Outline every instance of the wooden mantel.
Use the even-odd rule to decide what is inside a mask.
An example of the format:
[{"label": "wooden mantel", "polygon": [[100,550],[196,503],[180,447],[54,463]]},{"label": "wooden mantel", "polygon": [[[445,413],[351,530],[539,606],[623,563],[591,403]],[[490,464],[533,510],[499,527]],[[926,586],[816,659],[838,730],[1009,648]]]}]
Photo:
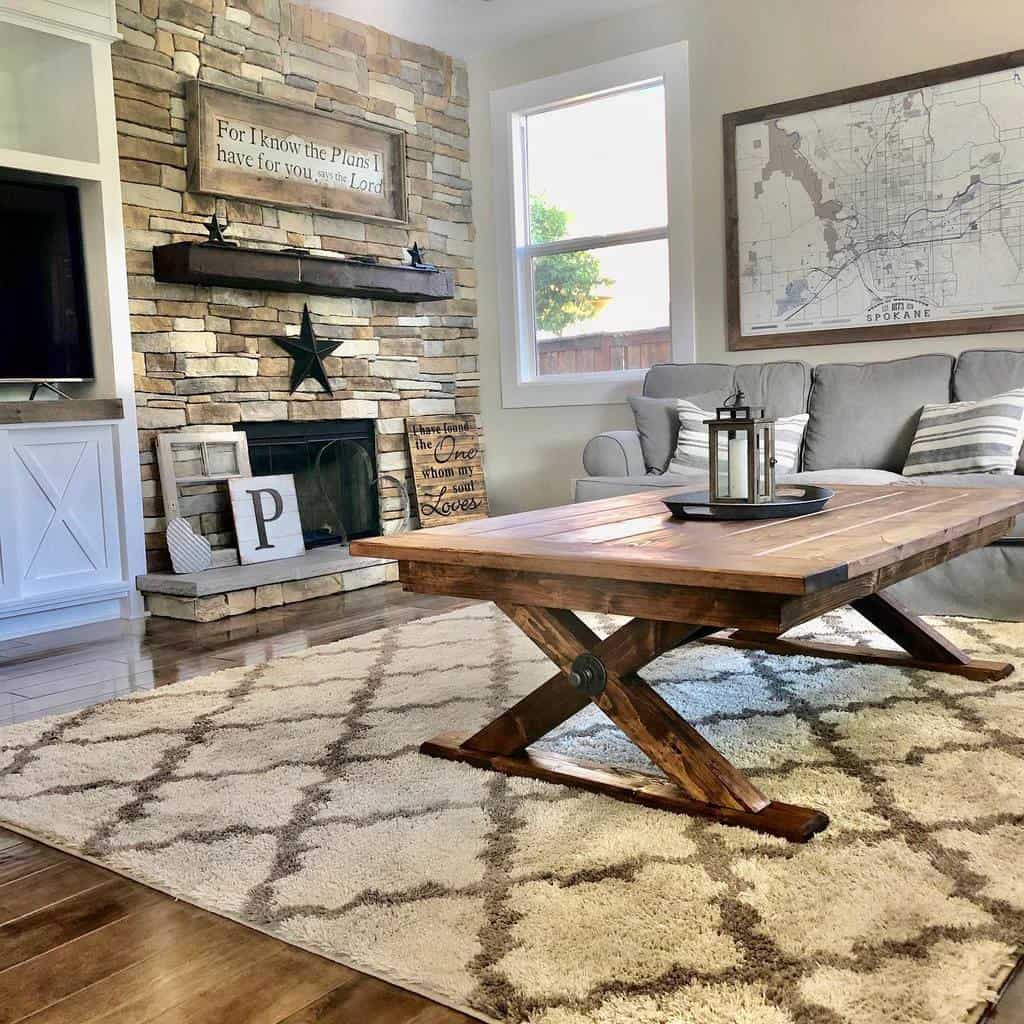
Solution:
[{"label": "wooden mantel", "polygon": [[227,247],[191,242],[179,242],[155,247],[153,252],[155,280],[166,282],[380,299],[398,302],[420,302],[445,300],[454,297],[453,279],[448,271],[388,264],[366,264],[347,259],[243,247]]}]

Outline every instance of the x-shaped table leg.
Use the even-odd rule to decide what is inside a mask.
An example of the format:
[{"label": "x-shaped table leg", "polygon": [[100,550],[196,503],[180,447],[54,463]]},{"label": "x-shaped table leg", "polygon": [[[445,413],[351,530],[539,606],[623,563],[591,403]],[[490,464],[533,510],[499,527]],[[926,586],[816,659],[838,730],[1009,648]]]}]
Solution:
[{"label": "x-shaped table leg", "polygon": [[[826,816],[812,809],[772,802],[635,673],[665,651],[714,632],[706,627],[635,619],[602,641],[573,614],[565,610],[502,604],[501,608],[558,667],[561,671],[471,737],[444,734],[422,745],[421,752],[505,772],[589,789],[647,805],[746,826],[797,841],[804,841],[828,825]],[[593,701],[663,772],[669,779],[525,749]]]},{"label": "x-shaped table leg", "polygon": [[862,645],[834,644],[738,630],[727,636],[716,636],[709,640],[711,644],[761,650],[775,654],[828,658],[878,664],[901,668],[915,668],[955,675],[974,680],[1001,680],[1013,673],[1014,665],[1010,663],[972,658],[889,595],[879,592],[852,601],[852,606],[878,629],[902,647],[903,651],[894,651]]}]

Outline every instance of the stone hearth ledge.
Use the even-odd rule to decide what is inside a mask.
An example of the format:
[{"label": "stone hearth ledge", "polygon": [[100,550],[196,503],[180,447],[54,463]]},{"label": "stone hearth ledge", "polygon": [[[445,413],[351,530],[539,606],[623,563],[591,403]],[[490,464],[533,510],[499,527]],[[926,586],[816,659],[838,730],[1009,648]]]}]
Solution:
[{"label": "stone hearth ledge", "polygon": [[152,615],[198,622],[210,622],[245,613],[396,581],[398,577],[398,565],[394,560],[352,556],[344,545],[310,549],[301,556],[256,564],[228,566],[191,574],[151,573],[137,577],[137,587],[145,595],[147,609]]}]

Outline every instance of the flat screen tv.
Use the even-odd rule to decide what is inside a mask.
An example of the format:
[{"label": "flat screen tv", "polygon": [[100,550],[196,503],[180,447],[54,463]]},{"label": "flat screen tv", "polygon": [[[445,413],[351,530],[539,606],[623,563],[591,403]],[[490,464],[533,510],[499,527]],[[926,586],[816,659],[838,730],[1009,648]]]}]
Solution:
[{"label": "flat screen tv", "polygon": [[81,222],[78,193],[74,187],[0,180],[0,380],[25,383],[92,380],[93,361],[84,269]]}]

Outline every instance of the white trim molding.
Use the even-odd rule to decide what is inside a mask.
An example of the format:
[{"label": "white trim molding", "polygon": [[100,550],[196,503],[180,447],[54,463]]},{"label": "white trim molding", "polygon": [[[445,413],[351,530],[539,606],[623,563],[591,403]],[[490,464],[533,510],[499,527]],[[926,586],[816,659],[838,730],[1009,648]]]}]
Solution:
[{"label": "white trim molding", "polygon": [[[499,311],[502,400],[503,408],[615,404],[640,391],[645,370],[548,376],[537,375],[535,345],[525,343],[533,328],[525,323],[532,300],[529,276],[524,269],[537,255],[668,238],[669,247],[670,311],[673,360],[691,362],[695,356],[689,81],[687,43],[680,42],[496,91],[491,93],[491,113]],[[529,213],[517,198],[525,192],[522,131],[527,113],[655,81],[663,82],[665,93],[667,147],[668,226],[530,246],[519,244],[527,235],[520,220]]]},{"label": "white trim molding", "polygon": [[114,5],[105,0],[83,0],[79,3],[59,2],[52,0],[4,0],[0,5],[0,20],[67,38],[88,42],[101,42],[109,44],[121,39],[116,20]]}]

